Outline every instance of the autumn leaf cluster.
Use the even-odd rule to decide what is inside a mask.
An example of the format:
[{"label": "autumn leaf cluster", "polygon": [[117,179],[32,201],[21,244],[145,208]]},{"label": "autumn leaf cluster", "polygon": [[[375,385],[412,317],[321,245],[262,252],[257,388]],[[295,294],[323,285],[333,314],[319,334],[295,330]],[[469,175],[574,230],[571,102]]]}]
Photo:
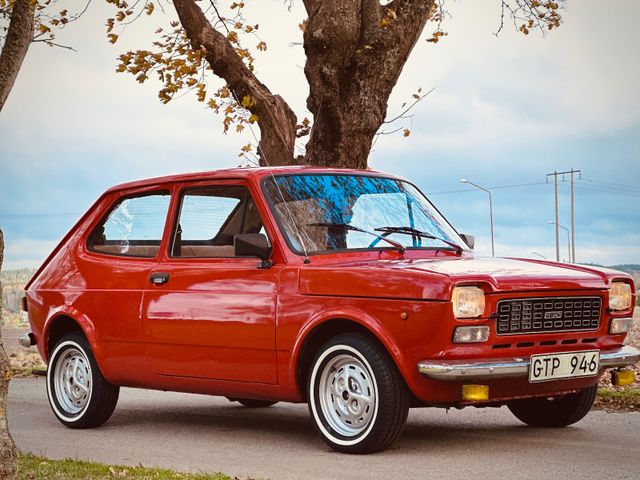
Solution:
[{"label": "autumn leaf cluster", "polygon": [[[157,36],[152,49],[143,49],[128,51],[119,55],[116,72],[133,75],[140,84],[144,83],[153,75],[160,84],[158,95],[160,101],[165,104],[185,94],[193,94],[198,101],[217,114],[222,114],[223,131],[226,133],[232,129],[237,132],[242,132],[247,124],[258,122],[258,116],[250,111],[256,101],[248,95],[241,99],[235,98],[227,84],[219,84],[205,58],[206,52],[205,48],[194,49],[184,30],[178,21],[171,21],[168,27],[158,27],[155,32]],[[209,12],[213,17],[216,28],[224,31],[227,39],[248,68],[253,72],[255,57],[251,50],[243,45],[254,38],[256,51],[265,52],[268,45],[257,36],[259,25],[247,22],[242,13],[245,4],[241,2],[232,2],[227,6],[232,15],[225,17],[221,16],[215,7]],[[106,0],[115,7],[115,14],[106,20],[106,34],[110,43],[116,43],[123,27],[142,14],[151,15],[156,11],[153,2],[137,3],[137,7],[130,7],[124,0]],[[214,88],[209,85],[218,83]]]}]

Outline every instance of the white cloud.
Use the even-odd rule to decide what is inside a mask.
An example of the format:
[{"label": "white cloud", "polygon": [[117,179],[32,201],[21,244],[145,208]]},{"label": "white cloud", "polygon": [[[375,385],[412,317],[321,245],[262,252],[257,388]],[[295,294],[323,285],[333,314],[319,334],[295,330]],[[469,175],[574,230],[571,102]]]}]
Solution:
[{"label": "white cloud", "polygon": [[418,42],[389,103],[394,113],[419,85],[425,90],[436,87],[435,91],[416,107],[412,136],[404,142],[392,137],[382,137],[375,148],[377,152],[420,149],[439,152],[464,152],[527,144],[532,140],[549,142],[570,137],[578,138],[593,134],[607,134],[638,125],[640,121],[640,96],[637,89],[637,80],[640,75],[640,59],[635,48],[640,42],[640,31],[635,24],[640,8],[636,1],[617,2],[615,8],[606,9],[598,2],[570,2],[563,25],[543,38],[537,32],[525,37],[507,24],[498,39],[492,33],[498,14],[497,9],[461,2],[447,4],[453,16],[444,26],[450,34],[436,45]]}]

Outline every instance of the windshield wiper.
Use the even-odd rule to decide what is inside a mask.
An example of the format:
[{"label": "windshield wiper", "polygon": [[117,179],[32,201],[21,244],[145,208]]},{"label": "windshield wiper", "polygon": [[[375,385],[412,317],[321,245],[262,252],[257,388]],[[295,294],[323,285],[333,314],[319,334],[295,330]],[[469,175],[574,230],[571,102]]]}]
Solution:
[{"label": "windshield wiper", "polygon": [[383,227],[375,228],[375,231],[383,232],[382,238],[386,240],[385,236],[393,233],[397,233],[411,235],[429,239],[438,240],[452,247],[455,251],[457,255],[461,255],[463,250],[460,246],[454,243],[444,239],[411,227],[403,226],[387,226]]},{"label": "windshield wiper", "polygon": [[337,228],[349,231],[354,231],[368,234],[373,236],[388,243],[398,250],[399,253],[404,254],[405,250],[404,246],[392,240],[388,239],[383,235],[379,235],[377,234],[348,224],[342,223],[319,222],[317,223],[310,223],[306,225],[310,226],[314,226],[332,228]]}]

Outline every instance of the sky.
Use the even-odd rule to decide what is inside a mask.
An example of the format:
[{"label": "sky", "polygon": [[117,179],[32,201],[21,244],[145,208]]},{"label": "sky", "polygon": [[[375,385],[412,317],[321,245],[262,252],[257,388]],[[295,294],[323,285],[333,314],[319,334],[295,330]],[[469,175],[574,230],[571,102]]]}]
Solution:
[{"label": "sky", "polygon": [[[403,103],[419,88],[432,92],[410,112],[412,116],[386,128],[410,128],[411,136],[381,135],[375,143],[370,159],[371,168],[400,175],[416,183],[460,232],[475,234],[477,255],[491,255],[488,193],[460,182],[462,177],[492,191],[496,255],[555,259],[554,183],[546,183],[548,173],[577,169],[575,188],[576,260],[581,263],[615,264],[640,262],[640,55],[639,2],[620,0],[608,7],[595,0],[569,0],[562,27],[543,36],[536,32],[524,37],[509,22],[497,37],[501,2],[447,1],[448,16],[444,28],[449,34],[436,45],[426,42],[434,28],[429,24],[407,63],[389,101],[389,119],[399,115]],[[106,42],[104,22],[112,13],[104,2],[94,0],[85,16],[58,34],[57,41],[75,47],[75,51],[32,44],[14,88],[0,116],[0,226],[6,235],[5,265],[7,269],[38,266],[67,231],[104,190],[117,183],[168,174],[239,166],[239,147],[254,140],[250,134],[223,134],[220,119],[189,95],[163,105],[157,99],[157,83],[137,84],[132,78],[115,72],[116,56],[130,48],[150,48],[155,28],[167,24],[176,15],[169,9],[128,26],[114,46]],[[295,0],[290,11],[282,0],[247,0],[247,18],[260,25],[260,38],[268,43],[268,51],[256,59],[256,74],[272,91],[283,95],[300,118],[311,115],[304,109],[308,89],[303,70],[305,62],[298,25],[305,17],[300,0]],[[571,227],[569,177],[559,178],[559,224]],[[560,230],[560,260],[568,259],[567,232]]]}]

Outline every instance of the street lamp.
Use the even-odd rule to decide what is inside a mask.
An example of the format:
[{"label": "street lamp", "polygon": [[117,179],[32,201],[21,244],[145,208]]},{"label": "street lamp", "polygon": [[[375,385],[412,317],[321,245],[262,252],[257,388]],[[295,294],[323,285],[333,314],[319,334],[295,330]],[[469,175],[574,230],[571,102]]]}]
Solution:
[{"label": "street lamp", "polygon": [[492,196],[490,190],[484,188],[465,178],[460,178],[460,182],[464,183],[469,184],[487,193],[489,197],[490,222],[491,236],[491,240],[492,256],[495,256],[494,243],[494,232],[493,219],[492,200]]},{"label": "street lamp", "polygon": [[[570,264],[571,260],[571,247],[569,229],[566,227],[559,224],[552,220],[551,219],[548,223],[551,225],[557,225],[557,227],[564,229],[567,233],[568,256],[568,261]],[[557,256],[559,259],[559,253],[557,250]]]}]

